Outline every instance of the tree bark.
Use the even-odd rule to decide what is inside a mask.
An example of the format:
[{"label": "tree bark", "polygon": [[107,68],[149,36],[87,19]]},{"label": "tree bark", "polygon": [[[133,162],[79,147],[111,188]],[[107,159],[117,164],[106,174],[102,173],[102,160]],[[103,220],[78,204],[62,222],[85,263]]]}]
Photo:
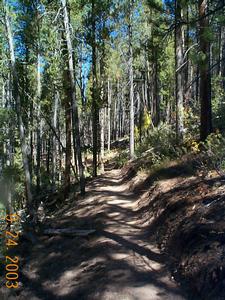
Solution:
[{"label": "tree bark", "polygon": [[70,105],[72,105],[73,118],[74,132],[76,143],[76,149],[73,150],[77,152],[78,165],[79,167],[80,188],[81,194],[85,194],[85,186],[84,169],[82,161],[81,145],[80,138],[79,118],[78,109],[76,95],[75,81],[74,68],[73,52],[72,45],[70,29],[69,22],[69,18],[67,6],[67,1],[65,0],[61,0],[61,2],[63,10],[63,20],[65,32],[65,36],[68,60],[68,73],[70,88],[70,99],[71,97]]},{"label": "tree bark", "polygon": [[100,169],[102,174],[104,171],[104,146],[105,142],[104,135],[105,119],[105,113],[104,115],[105,110],[104,107],[100,109],[100,159],[99,157],[100,165]]},{"label": "tree bark", "polygon": [[159,50],[154,47],[153,52],[153,61],[154,69],[153,67],[154,72],[153,77],[153,100],[153,122],[154,126],[158,126],[160,122],[160,109],[159,92],[159,83],[158,85],[159,77],[159,72],[158,68],[159,68],[158,58],[158,54],[157,51]]},{"label": "tree bark", "polygon": [[71,101],[70,96],[71,98],[71,93],[69,81],[69,72],[68,70],[64,70],[64,76],[63,81],[65,93],[64,105],[65,113],[66,136],[66,141],[65,154],[66,154],[65,158],[65,162],[64,183],[64,193],[65,199],[68,198],[70,192],[71,178],[71,165],[72,153],[71,142],[72,126],[71,105]]},{"label": "tree bark", "polygon": [[[41,102],[40,104],[41,98],[41,74],[40,57],[40,53],[38,53],[37,56],[37,92],[36,96],[37,108],[37,157],[36,176],[36,184],[37,194],[40,194],[41,174],[40,170],[41,168],[41,143],[42,145],[41,136]],[[39,44],[38,47],[39,49]]]},{"label": "tree bark", "polygon": [[[55,189],[56,183],[56,179],[57,161],[57,140],[54,134],[52,134],[52,181],[53,189]],[[56,133],[57,130],[58,110],[59,102],[59,94],[58,90],[55,89],[54,101],[53,110],[52,127],[53,127]]]},{"label": "tree bark", "polygon": [[117,140],[119,139],[119,135],[120,121],[120,108],[121,104],[120,101],[121,103],[120,88],[120,82],[118,78],[117,83],[117,104],[115,113],[115,117],[116,121],[115,120],[116,126],[115,139]]},{"label": "tree bark", "polygon": [[108,119],[108,142],[107,140],[108,144],[108,151],[110,151],[111,143],[111,95],[110,82],[108,79],[108,114],[107,112],[108,116],[107,115]]},{"label": "tree bark", "polygon": [[133,159],[134,157],[134,146],[135,148],[134,139],[134,91],[133,72],[133,55],[132,36],[132,14],[133,4],[133,0],[129,0],[129,23],[128,27],[129,41],[129,74],[130,94],[129,96],[130,100],[130,158]]},{"label": "tree bark", "polygon": [[200,72],[200,94],[201,112],[201,116],[200,137],[203,142],[212,131],[212,119],[211,96],[211,85],[210,62],[210,43],[207,37],[207,31],[209,27],[209,20],[206,16],[208,9],[207,0],[198,0],[199,12],[199,36],[200,50],[202,54],[203,58],[199,66]]},{"label": "tree bark", "polygon": [[182,13],[181,15],[182,10],[181,5],[179,0],[176,0],[175,3],[175,55],[176,77],[176,126],[177,140],[182,142],[184,130],[184,97],[183,76],[183,70],[182,66],[183,62],[183,38]]},{"label": "tree bark", "polygon": [[225,26],[222,26],[221,31],[221,48],[220,50],[221,54],[220,53],[221,60],[221,64],[220,69],[222,80],[223,89],[225,89]]},{"label": "tree bark", "polygon": [[92,94],[92,122],[93,148],[93,177],[97,177],[98,161],[98,151],[99,145],[98,141],[99,123],[99,119],[98,98],[98,89],[97,70],[97,66],[96,45],[96,24],[95,9],[96,11],[95,4],[95,0],[92,0],[92,75],[93,79]]}]

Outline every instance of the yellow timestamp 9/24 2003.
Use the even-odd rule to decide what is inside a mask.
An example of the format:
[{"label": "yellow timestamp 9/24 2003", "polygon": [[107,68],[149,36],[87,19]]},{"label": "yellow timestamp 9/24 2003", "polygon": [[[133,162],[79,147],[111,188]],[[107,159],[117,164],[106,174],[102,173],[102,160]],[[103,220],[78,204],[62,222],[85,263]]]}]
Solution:
[{"label": "yellow timestamp 9/24 2003", "polygon": [[[5,276],[6,282],[5,284],[7,288],[11,289],[15,289],[19,287],[19,257],[17,256],[13,256],[13,257],[9,254],[5,256]],[[12,224],[19,221],[19,216],[16,214],[9,214],[5,216],[5,221],[8,225],[6,230],[4,231],[3,235],[5,242],[5,247],[10,254],[11,252],[12,249],[18,246],[19,234],[19,232],[15,231],[11,231]]]}]

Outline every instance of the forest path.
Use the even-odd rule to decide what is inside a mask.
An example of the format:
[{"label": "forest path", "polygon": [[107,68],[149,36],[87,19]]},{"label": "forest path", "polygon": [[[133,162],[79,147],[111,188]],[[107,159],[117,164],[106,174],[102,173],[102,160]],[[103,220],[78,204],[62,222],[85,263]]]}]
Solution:
[{"label": "forest path", "polygon": [[135,194],[128,192],[127,183],[124,183],[119,170],[114,170],[108,172],[89,183],[87,187],[87,194],[85,198],[79,200],[78,207],[61,212],[52,223],[54,228],[83,225],[96,228],[97,232],[94,236],[87,239],[57,236],[49,238],[44,237],[40,238],[40,245],[34,246],[30,253],[29,262],[24,265],[23,274],[23,280],[24,286],[18,299],[40,299],[107,300],[153,300],[164,299],[179,300],[184,299],[179,287],[171,280],[168,272],[165,267],[165,257],[152,245],[148,241],[148,237],[142,234],[142,229],[138,224],[138,216],[135,210],[135,205],[138,198]]}]

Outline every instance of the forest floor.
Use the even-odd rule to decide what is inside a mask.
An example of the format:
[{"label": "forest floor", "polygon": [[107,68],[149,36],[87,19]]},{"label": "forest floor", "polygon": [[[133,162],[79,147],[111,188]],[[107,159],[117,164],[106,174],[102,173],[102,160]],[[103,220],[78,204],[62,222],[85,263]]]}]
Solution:
[{"label": "forest floor", "polygon": [[[94,180],[88,183],[86,196],[72,201],[55,214],[45,221],[44,228],[62,228],[75,227],[81,229],[96,229],[95,233],[88,237],[65,236],[65,235],[50,236],[39,235],[37,244],[22,243],[20,248],[21,266],[20,278],[22,283],[20,288],[17,292],[10,291],[11,296],[4,299],[37,300],[107,300],[210,299],[224,299],[221,293],[221,283],[219,292],[216,283],[223,274],[223,262],[217,259],[224,250],[224,242],[219,233],[225,229],[224,220],[224,208],[214,205],[224,192],[224,183],[217,178],[202,180],[191,174],[181,165],[177,164],[166,167],[149,176],[137,174],[133,167],[128,167],[121,170],[111,170]],[[210,293],[213,289],[212,283],[217,287],[216,294],[208,297],[200,293],[209,282]],[[217,222],[212,221],[217,214]],[[207,267],[207,272],[201,271]],[[225,205],[221,199],[221,205]]]}]

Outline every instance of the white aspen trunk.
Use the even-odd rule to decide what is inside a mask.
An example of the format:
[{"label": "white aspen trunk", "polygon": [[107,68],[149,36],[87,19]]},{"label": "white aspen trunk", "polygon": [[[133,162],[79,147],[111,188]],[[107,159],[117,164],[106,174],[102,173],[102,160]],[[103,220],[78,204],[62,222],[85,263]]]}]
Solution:
[{"label": "white aspen trunk", "polygon": [[102,174],[104,171],[104,142],[105,144],[104,137],[104,129],[105,121],[104,110],[106,109],[102,108],[100,110],[100,160],[99,158],[100,164],[100,170]]},{"label": "white aspen trunk", "polygon": [[[57,161],[56,159],[57,155],[57,140],[54,134],[53,133],[52,142],[52,153],[52,182],[54,189],[55,187],[56,179]],[[52,125],[55,131],[56,133],[57,131],[57,125],[58,115],[59,97],[59,92],[56,90],[54,98],[54,109],[53,114]]]},{"label": "white aspen trunk", "polygon": [[113,139],[116,140],[116,136],[117,126],[116,128],[117,124],[117,97],[115,97],[114,102],[114,108],[113,123]]},{"label": "white aspen trunk", "polygon": [[108,79],[108,111],[107,116],[108,114],[107,118],[108,116],[108,151],[110,151],[111,145],[111,93],[110,86],[110,82]]},{"label": "white aspen trunk", "polygon": [[41,175],[40,171],[41,167],[41,143],[42,145],[41,136],[42,123],[41,120],[41,102],[40,104],[41,98],[41,88],[42,90],[41,83],[41,78],[40,53],[38,53],[37,56],[37,92],[36,96],[37,108],[37,166],[36,171],[37,169],[36,176],[36,181],[37,193],[41,192],[40,191],[41,179]]},{"label": "white aspen trunk", "polygon": [[134,157],[134,91],[133,72],[133,56],[132,37],[132,6],[133,2],[134,1],[130,0],[129,11],[129,56],[129,72],[130,92],[130,158],[133,159]]},{"label": "white aspen trunk", "polygon": [[182,17],[181,16],[181,5],[178,0],[174,3],[176,4],[175,17],[175,51],[176,73],[176,125],[177,139],[182,142],[184,130],[184,99],[183,78],[183,68],[181,67],[183,63],[183,26],[179,23]]},{"label": "white aspen trunk", "polygon": [[120,83],[118,78],[117,85],[117,102],[116,117],[116,140],[120,139],[119,138],[119,121],[120,105],[120,92],[119,94],[120,88],[119,90],[120,86]]}]

